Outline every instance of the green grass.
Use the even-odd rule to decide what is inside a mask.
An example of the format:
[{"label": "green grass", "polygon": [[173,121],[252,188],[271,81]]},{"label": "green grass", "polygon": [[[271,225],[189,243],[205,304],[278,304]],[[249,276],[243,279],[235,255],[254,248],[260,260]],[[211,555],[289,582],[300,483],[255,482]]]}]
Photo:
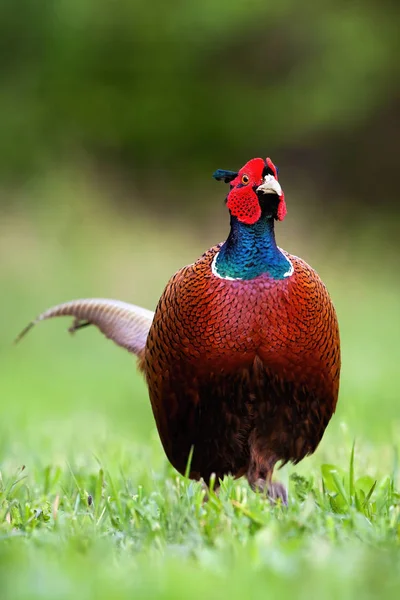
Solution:
[{"label": "green grass", "polygon": [[[11,340],[34,315],[53,303],[85,295],[117,297],[153,308],[168,276],[223,236],[224,226],[198,238],[187,226],[138,215],[125,223],[89,197],[83,206],[72,197],[86,197],[78,182],[77,189],[59,194],[56,208],[49,203],[43,212],[30,210],[2,216],[0,236],[1,337],[0,342],[0,595],[1,599],[144,598],[398,598],[400,590],[400,510],[398,452],[400,433],[399,405],[398,288],[390,272],[389,254],[379,265],[372,260],[374,248],[358,248],[355,238],[351,256],[328,241],[329,253],[291,232],[283,245],[315,265],[328,285],[338,310],[343,344],[343,373],[339,407],[316,454],[294,468],[290,466],[277,473],[289,486],[290,508],[272,507],[262,496],[252,493],[243,480],[224,479],[220,493],[204,503],[201,485],[183,479],[168,465],[158,439],[144,383],[136,371],[133,359],[94,331],[82,331],[71,339],[65,332],[69,321],[58,320],[38,326],[21,345],[12,346]],[[103,216],[92,218],[99,205]]]}]

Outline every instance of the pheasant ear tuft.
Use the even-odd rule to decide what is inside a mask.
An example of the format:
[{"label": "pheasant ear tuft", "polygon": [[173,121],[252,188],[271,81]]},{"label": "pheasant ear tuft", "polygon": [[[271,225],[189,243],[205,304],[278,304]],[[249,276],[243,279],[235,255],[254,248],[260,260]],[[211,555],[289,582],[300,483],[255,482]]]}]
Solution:
[{"label": "pheasant ear tuft", "polygon": [[269,157],[267,157],[266,160],[267,167],[270,169],[276,179],[278,180],[278,175],[279,171],[278,166],[277,168]]},{"label": "pheasant ear tuft", "polygon": [[234,172],[229,170],[219,169],[213,173],[212,177],[218,181],[225,181],[223,182],[228,183],[230,182],[237,177],[238,173],[239,172]]}]

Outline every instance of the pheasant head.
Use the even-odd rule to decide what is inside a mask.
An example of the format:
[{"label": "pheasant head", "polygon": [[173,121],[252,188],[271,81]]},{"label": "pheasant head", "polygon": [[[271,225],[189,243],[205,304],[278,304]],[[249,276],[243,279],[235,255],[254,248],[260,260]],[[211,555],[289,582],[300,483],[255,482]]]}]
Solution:
[{"label": "pheasant head", "polygon": [[224,181],[230,184],[230,191],[227,197],[227,205],[231,214],[244,224],[251,225],[257,222],[263,216],[283,220],[286,214],[286,206],[283,191],[278,181],[277,169],[270,158],[254,158],[249,161],[237,172],[219,169],[212,175],[215,179]]}]

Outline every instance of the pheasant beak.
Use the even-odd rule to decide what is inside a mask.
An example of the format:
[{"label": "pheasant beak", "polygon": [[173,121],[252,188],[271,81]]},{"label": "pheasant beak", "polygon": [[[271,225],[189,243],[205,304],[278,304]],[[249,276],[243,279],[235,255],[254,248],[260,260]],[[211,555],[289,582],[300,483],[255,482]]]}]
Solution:
[{"label": "pheasant beak", "polygon": [[268,174],[264,178],[263,182],[256,190],[257,193],[270,194],[277,194],[280,198],[283,193],[281,187],[279,183],[273,175]]}]

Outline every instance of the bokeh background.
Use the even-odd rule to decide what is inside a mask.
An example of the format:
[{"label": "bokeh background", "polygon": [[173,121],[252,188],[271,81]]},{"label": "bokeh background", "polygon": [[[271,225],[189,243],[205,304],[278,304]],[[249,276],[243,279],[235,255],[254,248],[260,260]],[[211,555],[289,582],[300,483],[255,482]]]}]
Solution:
[{"label": "bokeh background", "polygon": [[333,450],[347,454],[353,438],[382,449],[374,456],[372,470],[385,470],[384,458],[400,438],[399,397],[400,323],[398,163],[398,0],[296,2],[292,0],[205,0],[198,2],[75,0],[42,1],[2,0],[0,9],[0,457],[3,468],[68,459],[77,462],[111,450],[113,439],[123,440],[127,453],[135,451],[157,469],[164,461],[143,382],[136,373],[133,358],[102,338],[97,331],[85,330],[71,340],[64,332],[68,323],[61,320],[43,324],[17,347],[11,340],[28,321],[49,305],[82,296],[114,297],[153,308],[170,275],[228,234],[228,217],[224,202],[226,188],[210,178],[216,168],[237,169],[253,156],[270,156],[280,166],[280,179],[287,197],[288,217],[276,227],[280,246],[312,263],[327,284],[338,310],[343,346],[343,377],[338,411],[318,454],[309,461],[326,461]]},{"label": "bokeh background", "polygon": [[[339,407],[316,454],[295,467],[287,466],[278,474],[287,484],[293,471],[320,484],[322,465],[330,464],[348,472],[352,443],[356,440],[354,469],[368,491],[376,480],[380,489],[399,488],[400,390],[400,316],[398,162],[399,118],[398,0],[200,0],[0,0],[0,587],[3,600],[91,598],[219,598],[312,597],[352,598],[399,597],[393,582],[398,580],[398,505],[374,503],[379,517],[372,524],[351,506],[342,515],[318,509],[312,499],[293,502],[286,518],[277,511],[264,528],[233,512],[232,503],[223,499],[213,518],[213,505],[196,509],[192,487],[179,481],[167,462],[158,438],[144,382],[135,369],[135,359],[89,328],[69,338],[66,318],[47,322],[35,328],[19,346],[12,340],[31,319],[50,305],[80,297],[112,297],[153,309],[170,275],[227,236],[226,187],[210,178],[216,168],[237,169],[253,156],[270,156],[279,167],[288,207],[287,218],[276,226],[279,245],[315,266],[327,285],[337,309],[342,337],[343,363]],[[129,508],[123,519],[98,513],[109,494]],[[267,505],[248,491],[251,511],[268,517]],[[95,507],[87,507],[87,495],[95,493]]]}]

